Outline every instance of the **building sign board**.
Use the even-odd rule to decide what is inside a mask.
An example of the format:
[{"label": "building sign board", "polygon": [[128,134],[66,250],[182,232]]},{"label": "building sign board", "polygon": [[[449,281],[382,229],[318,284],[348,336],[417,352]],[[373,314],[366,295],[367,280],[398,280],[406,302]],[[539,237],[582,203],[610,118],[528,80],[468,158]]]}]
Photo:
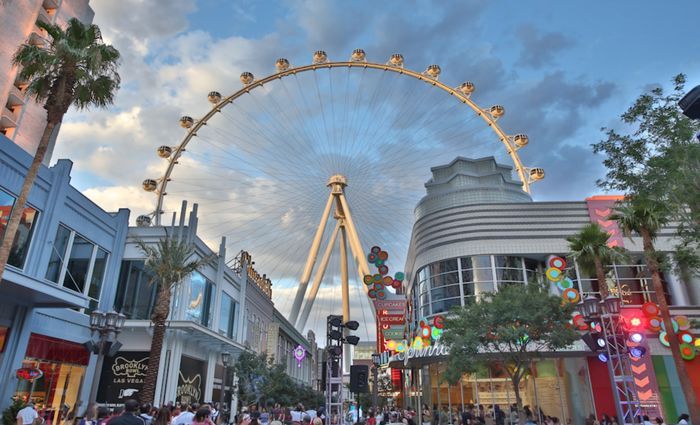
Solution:
[{"label": "building sign board", "polygon": [[128,399],[138,399],[139,392],[142,391],[145,377],[148,369],[149,352],[142,352],[120,352],[114,357],[105,357],[100,378],[100,382],[96,399],[98,403],[111,404],[121,404]]},{"label": "building sign board", "polygon": [[176,400],[182,404],[203,403],[204,383],[206,379],[206,364],[204,361],[185,356],[181,357],[180,369],[178,379],[178,384],[176,390]]}]

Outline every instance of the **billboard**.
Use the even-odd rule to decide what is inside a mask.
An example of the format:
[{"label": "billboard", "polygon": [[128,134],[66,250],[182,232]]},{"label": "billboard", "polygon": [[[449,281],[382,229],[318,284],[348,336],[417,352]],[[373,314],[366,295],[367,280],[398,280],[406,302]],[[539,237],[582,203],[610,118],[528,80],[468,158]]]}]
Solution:
[{"label": "billboard", "polygon": [[137,351],[139,352],[121,352],[113,357],[105,357],[100,377],[100,381],[96,398],[97,403],[112,404],[121,404],[128,399],[138,399],[139,392],[142,391],[145,377],[148,369],[149,352]]}]

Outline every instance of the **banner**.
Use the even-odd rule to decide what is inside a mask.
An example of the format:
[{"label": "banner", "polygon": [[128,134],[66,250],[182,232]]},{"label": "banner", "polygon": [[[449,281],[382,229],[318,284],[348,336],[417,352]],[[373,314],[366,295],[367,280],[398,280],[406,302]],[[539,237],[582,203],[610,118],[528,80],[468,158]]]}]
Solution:
[{"label": "banner", "polygon": [[388,328],[384,329],[382,326],[382,335],[385,340],[404,340],[404,325],[388,325]]},{"label": "banner", "polygon": [[143,388],[144,381],[148,368],[149,352],[121,352],[113,357],[105,357],[100,377],[100,381],[96,398],[97,403],[112,404],[123,404],[126,399],[138,399],[138,394]]},{"label": "banner", "polygon": [[378,315],[378,320],[380,324],[385,325],[403,325],[405,322],[405,316],[402,314],[389,314],[387,315]]}]

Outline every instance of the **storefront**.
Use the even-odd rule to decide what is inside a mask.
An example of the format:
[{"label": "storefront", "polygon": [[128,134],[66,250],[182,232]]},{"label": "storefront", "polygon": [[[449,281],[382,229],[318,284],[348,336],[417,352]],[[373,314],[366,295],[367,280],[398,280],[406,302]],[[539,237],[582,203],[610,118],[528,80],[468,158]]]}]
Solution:
[{"label": "storefront", "polygon": [[80,396],[84,382],[89,359],[89,355],[84,346],[76,343],[40,334],[31,333],[25,357],[22,363],[22,368],[29,369],[39,369],[43,375],[33,380],[19,379],[14,394],[15,399],[30,400],[35,403],[40,414],[50,424],[58,424],[75,413],[80,404]]}]

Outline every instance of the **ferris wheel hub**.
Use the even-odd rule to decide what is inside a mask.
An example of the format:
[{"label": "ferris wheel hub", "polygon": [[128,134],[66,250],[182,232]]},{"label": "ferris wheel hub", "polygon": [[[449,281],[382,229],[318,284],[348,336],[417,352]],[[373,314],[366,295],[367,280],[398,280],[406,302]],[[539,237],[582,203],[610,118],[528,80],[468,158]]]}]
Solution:
[{"label": "ferris wheel hub", "polygon": [[343,188],[347,186],[347,178],[343,175],[339,174],[335,174],[329,178],[327,185],[328,187],[332,187],[336,185],[340,185]]}]

